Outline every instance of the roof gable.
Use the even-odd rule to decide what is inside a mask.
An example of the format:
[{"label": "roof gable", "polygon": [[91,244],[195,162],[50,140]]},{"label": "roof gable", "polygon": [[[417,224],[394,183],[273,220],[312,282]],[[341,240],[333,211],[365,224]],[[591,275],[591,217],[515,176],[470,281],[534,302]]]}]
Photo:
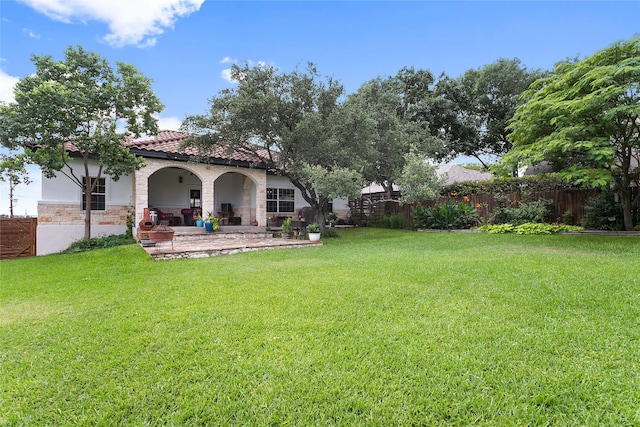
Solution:
[{"label": "roof gable", "polygon": [[448,164],[437,169],[437,174],[442,177],[442,176],[446,176],[445,185],[449,185],[454,183],[474,181],[485,181],[492,178],[492,174],[488,172],[484,172],[465,168],[461,166],[453,164]]},{"label": "roof gable", "polygon": [[[150,138],[128,139],[123,145],[136,154],[145,157],[183,159],[198,155],[196,148],[191,147],[182,148],[181,144],[190,137],[195,136],[185,132],[169,130],[160,130],[158,134]],[[239,149],[229,150],[222,145],[215,148],[207,157],[211,163],[226,164],[232,163],[251,164],[263,164],[262,158],[250,150]]]}]

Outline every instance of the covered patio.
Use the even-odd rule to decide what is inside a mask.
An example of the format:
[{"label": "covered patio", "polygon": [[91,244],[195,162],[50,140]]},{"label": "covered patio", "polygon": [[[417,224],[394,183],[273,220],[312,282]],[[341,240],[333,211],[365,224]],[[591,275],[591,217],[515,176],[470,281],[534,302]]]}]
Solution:
[{"label": "covered patio", "polygon": [[284,248],[300,248],[318,246],[322,246],[322,242],[314,242],[304,239],[284,239],[280,237],[274,237],[274,231],[267,230],[262,226],[221,226],[217,231],[206,233],[203,227],[187,226],[170,227],[175,231],[173,241],[164,241],[156,242],[154,246],[142,247],[153,260],[188,258],[201,258],[222,255],[227,255],[250,251]]}]

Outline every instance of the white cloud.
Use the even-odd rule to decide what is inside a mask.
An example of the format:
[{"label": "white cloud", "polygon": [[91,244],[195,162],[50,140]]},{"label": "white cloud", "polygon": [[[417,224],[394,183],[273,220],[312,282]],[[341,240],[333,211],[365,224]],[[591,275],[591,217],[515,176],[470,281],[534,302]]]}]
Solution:
[{"label": "white cloud", "polygon": [[34,33],[31,29],[27,28],[23,28],[22,32],[28,34],[29,37],[35,39],[40,39],[40,34]]},{"label": "white cloud", "polygon": [[221,76],[224,80],[235,83],[237,82],[231,77],[231,69],[229,68],[225,69],[223,69],[220,73]]},{"label": "white cloud", "polygon": [[179,130],[182,123],[182,120],[177,117],[158,117],[158,130]]},{"label": "white cloud", "polygon": [[14,96],[13,91],[15,84],[19,82],[19,78],[7,74],[2,70],[0,70],[0,101],[7,102],[14,102]]},{"label": "white cloud", "polygon": [[[237,80],[234,80],[231,75],[231,69],[229,68],[221,70],[220,75],[223,79],[232,83],[237,83]],[[219,62],[222,64],[226,64],[230,63],[233,64],[237,64],[240,62],[236,59],[232,59],[230,56],[226,56]],[[268,66],[265,61],[258,61],[256,64],[257,67],[263,68]],[[244,62],[250,67],[254,67],[254,61],[248,60]]]},{"label": "white cloud", "polygon": [[204,0],[112,0],[108,1],[86,0],[19,0],[34,9],[46,15],[52,19],[67,23],[78,21],[84,22],[92,20],[106,22],[111,32],[105,36],[104,40],[112,46],[121,47],[125,45],[135,45],[139,47],[155,46],[158,36],[164,33],[165,29],[172,28],[178,18],[189,15],[199,10]]},{"label": "white cloud", "polygon": [[[236,81],[232,79],[231,74],[231,70],[230,68],[226,68],[221,71],[220,74],[221,77],[228,82],[237,83]],[[237,64],[239,60],[229,57],[231,56],[226,56],[219,62],[222,64]]]}]

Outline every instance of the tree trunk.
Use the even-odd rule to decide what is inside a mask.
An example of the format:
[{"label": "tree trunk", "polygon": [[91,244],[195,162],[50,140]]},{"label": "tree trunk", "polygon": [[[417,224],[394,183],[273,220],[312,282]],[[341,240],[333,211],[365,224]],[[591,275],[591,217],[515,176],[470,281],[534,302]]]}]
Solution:
[{"label": "tree trunk", "polygon": [[633,221],[632,200],[631,188],[627,185],[620,188],[621,203],[623,212],[623,223],[625,231],[632,231],[634,227]]},{"label": "tree trunk", "polygon": [[91,192],[92,194],[91,187],[91,180],[88,176],[86,180],[85,191],[85,207],[86,207],[85,211],[84,228],[84,239],[91,239]]},{"label": "tree trunk", "polygon": [[12,181],[10,179],[9,182],[9,188],[10,208],[10,218],[14,218],[14,187],[15,187]]}]

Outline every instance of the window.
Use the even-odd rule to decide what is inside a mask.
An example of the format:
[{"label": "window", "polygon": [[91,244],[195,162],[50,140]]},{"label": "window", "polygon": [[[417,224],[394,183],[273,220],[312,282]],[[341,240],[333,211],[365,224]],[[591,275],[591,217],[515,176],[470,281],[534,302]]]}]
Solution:
[{"label": "window", "polygon": [[295,211],[294,200],[294,189],[274,188],[267,188],[267,197],[266,195],[267,203],[267,212],[272,212],[291,213]]},{"label": "window", "polygon": [[197,207],[197,208],[201,207],[201,191],[198,189],[191,189],[190,192],[190,207],[192,208]]},{"label": "window", "polygon": [[[101,210],[105,210],[106,194],[106,189],[105,178],[98,178],[96,186],[91,195],[91,211]],[[85,197],[86,177],[83,177],[82,207],[83,210],[86,210],[86,199]],[[92,186],[95,181],[96,183],[96,178],[90,178]]]}]

